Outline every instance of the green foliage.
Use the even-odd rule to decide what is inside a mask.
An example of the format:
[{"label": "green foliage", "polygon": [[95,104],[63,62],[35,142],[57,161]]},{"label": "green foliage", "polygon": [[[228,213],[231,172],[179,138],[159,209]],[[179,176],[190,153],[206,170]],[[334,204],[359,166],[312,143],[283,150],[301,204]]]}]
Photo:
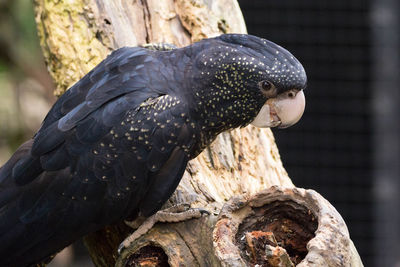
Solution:
[{"label": "green foliage", "polygon": [[41,53],[39,44],[39,40],[37,36],[37,32],[34,17],[34,11],[32,1],[18,0],[13,2],[12,15],[15,19],[16,25],[17,30],[18,28],[18,51],[22,53],[25,56],[33,60],[37,60],[41,58]]},{"label": "green foliage", "polygon": [[34,129],[29,129],[25,119],[22,119],[26,116],[20,106],[32,104],[21,101],[21,96],[33,88],[26,87],[33,83],[28,83],[25,81],[36,77],[32,77],[32,71],[38,72],[42,71],[46,71],[43,67],[43,58],[41,54],[34,16],[33,1],[25,0],[0,0],[0,102],[0,166],[7,160],[9,156],[20,144],[31,136]]},{"label": "green foliage", "polygon": [[0,60],[0,74],[5,72],[8,71],[8,67],[6,63]]}]

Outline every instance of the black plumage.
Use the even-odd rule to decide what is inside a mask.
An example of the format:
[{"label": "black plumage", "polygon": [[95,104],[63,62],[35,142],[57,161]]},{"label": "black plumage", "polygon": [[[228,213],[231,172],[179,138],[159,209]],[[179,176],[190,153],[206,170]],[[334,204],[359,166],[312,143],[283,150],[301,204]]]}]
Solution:
[{"label": "black plumage", "polygon": [[259,87],[259,81],[268,80],[274,84],[279,94],[291,89],[302,90],[306,84],[306,77],[303,67],[288,51],[266,40],[248,35],[223,35],[212,39],[207,39],[187,47],[165,51],[157,51],[138,47],[122,48],[114,52],[61,96],[49,112],[34,138],[22,145],[0,170],[0,266],[26,266],[42,261],[83,235],[126,218],[132,218],[138,215],[148,216],[156,212],[174,191],[180,180],[188,161],[199,154],[220,132],[249,124],[257,114],[268,98]]}]

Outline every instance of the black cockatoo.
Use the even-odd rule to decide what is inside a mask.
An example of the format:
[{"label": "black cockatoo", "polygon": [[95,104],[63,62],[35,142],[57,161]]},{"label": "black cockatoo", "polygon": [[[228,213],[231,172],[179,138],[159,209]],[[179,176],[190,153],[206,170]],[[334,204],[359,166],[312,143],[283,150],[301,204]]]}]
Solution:
[{"label": "black cockatoo", "polygon": [[157,51],[139,47],[124,47],[113,52],[58,99],[45,118],[40,129],[32,139],[23,144],[0,170],[0,266],[28,266],[44,260],[82,236],[124,219],[151,215],[158,211],[175,190],[182,176],[188,161],[196,156],[221,132],[250,124],[260,127],[288,127],[299,120],[304,110],[305,101],[303,90],[306,86],[307,78],[303,67],[293,55],[283,48],[267,40],[250,35],[230,34],[200,41],[187,47],[165,51]]}]

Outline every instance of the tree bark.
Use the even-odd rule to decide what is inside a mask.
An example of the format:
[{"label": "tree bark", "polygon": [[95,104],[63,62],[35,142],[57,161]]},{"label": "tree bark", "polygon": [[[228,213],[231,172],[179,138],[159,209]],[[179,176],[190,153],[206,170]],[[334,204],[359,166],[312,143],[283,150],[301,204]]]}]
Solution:
[{"label": "tree bark", "polygon": [[[212,215],[180,223],[158,223],[148,233],[141,237],[120,255],[116,254],[118,245],[132,230],[121,222],[85,237],[85,242],[96,266],[135,266],[155,266],[164,264],[174,266],[233,266],[254,265],[264,261],[273,266],[291,266],[292,262],[300,263],[304,266],[323,266],[315,263],[325,262],[324,266],[363,266],[351,241],[345,224],[340,216],[331,205],[314,191],[295,188],[282,165],[272,132],[268,129],[258,129],[250,126],[219,135],[216,141],[195,159],[190,162],[178,188],[166,206],[188,201],[194,207],[200,207],[210,211]],[[147,43],[171,43],[181,47],[204,38],[226,33],[245,33],[246,29],[241,12],[236,0],[152,0],[116,1],[95,0],[75,1],[35,0],[36,20],[41,43],[49,70],[58,85],[55,94],[60,95],[116,48],[127,46],[135,46]],[[296,254],[291,251],[284,251],[285,244],[289,249],[294,243],[301,253]],[[278,224],[268,227],[271,223],[268,218],[273,213]],[[265,255],[261,259],[255,257],[260,246]],[[334,223],[332,227],[326,225],[326,216]],[[274,256],[266,256],[267,245]],[[277,226],[286,227],[287,231],[279,232]],[[297,241],[296,236],[304,237]]]}]

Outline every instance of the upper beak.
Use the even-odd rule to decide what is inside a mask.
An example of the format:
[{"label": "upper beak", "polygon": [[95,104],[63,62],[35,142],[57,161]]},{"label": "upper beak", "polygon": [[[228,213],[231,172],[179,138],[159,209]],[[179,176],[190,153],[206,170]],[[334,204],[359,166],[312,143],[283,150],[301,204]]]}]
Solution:
[{"label": "upper beak", "polygon": [[250,123],[254,125],[254,126],[263,128],[268,127],[273,127],[286,128],[294,124],[299,121],[302,116],[304,112],[305,106],[305,98],[303,90],[298,91],[292,90],[291,91],[283,93],[274,98],[268,99],[254,120]]}]

